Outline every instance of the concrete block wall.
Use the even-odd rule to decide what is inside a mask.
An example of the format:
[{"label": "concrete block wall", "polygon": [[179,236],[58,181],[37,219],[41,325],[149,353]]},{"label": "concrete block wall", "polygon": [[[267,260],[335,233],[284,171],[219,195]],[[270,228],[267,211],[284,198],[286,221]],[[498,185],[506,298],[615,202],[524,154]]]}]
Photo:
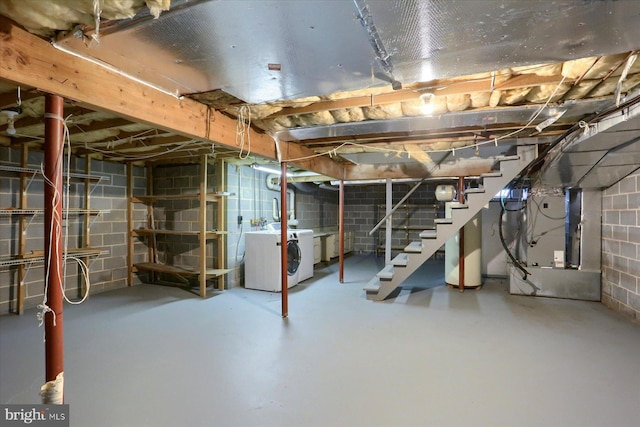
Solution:
[{"label": "concrete block wall", "polygon": [[637,171],[604,191],[602,199],[602,301],[606,306],[635,320],[640,320],[640,261],[638,257],[640,253],[640,172]]},{"label": "concrete block wall", "polygon": [[[95,293],[127,286],[127,227],[126,170],[125,165],[91,159],[91,173],[110,178],[98,184],[91,184],[91,209],[110,210],[96,217],[91,217],[90,246],[106,249],[107,254],[90,259],[90,292]],[[0,272],[0,315],[15,311],[17,300],[17,267],[1,267]],[[18,252],[18,216],[0,216],[0,258],[8,257]],[[25,281],[25,308],[33,307],[42,302],[44,291],[44,269],[42,265],[33,265],[28,270]],[[19,175],[12,172],[0,172],[0,208],[17,207],[19,202]],[[27,230],[27,250],[44,250],[44,215],[36,215]],[[69,298],[77,298],[82,294],[84,286],[76,263],[69,261],[67,265],[65,284]],[[84,244],[82,215],[71,215],[64,223],[69,236],[69,248],[80,247]],[[42,208],[44,201],[44,185],[41,176],[36,176],[28,189],[28,208]],[[71,179],[69,207],[83,208],[84,182]],[[4,165],[20,166],[20,151],[0,146],[0,160]],[[134,167],[134,191],[144,195],[146,184],[143,167]],[[30,151],[28,157],[28,168],[39,168],[43,160],[42,152]],[[86,159],[72,157],[71,172],[84,173]],[[140,258],[143,254],[141,248],[136,250],[136,257]]]},{"label": "concrete block wall", "polygon": [[315,185],[309,184],[300,186],[301,189],[296,189],[296,213],[299,223],[297,229],[320,229],[337,228],[339,224],[339,191],[322,189]]},{"label": "concrete block wall", "polygon": [[[375,253],[377,246],[383,244],[385,231],[382,227],[370,237],[369,232],[385,215],[386,191],[386,184],[377,184],[373,185],[346,185],[345,190],[345,228],[355,231],[355,244],[354,251],[360,253]],[[436,209],[431,206],[436,203],[433,184],[423,184],[404,203],[408,208],[399,208],[393,216],[393,226],[415,225],[421,227],[432,227],[434,219],[438,216],[443,216],[444,203]],[[414,240],[419,240],[419,233],[423,230],[403,230],[397,229],[392,231],[392,245],[403,246]],[[392,188],[393,202],[394,207],[414,185],[401,184],[394,184]]]}]

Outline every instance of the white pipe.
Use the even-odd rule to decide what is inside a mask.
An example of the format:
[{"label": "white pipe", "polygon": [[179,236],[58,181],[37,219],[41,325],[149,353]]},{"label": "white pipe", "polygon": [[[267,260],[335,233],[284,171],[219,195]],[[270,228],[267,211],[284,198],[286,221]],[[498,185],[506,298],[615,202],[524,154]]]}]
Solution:
[{"label": "white pipe", "polygon": [[[280,176],[279,174],[268,174],[266,178],[266,185],[269,190],[280,191],[281,187],[279,182]],[[288,218],[295,220],[295,192],[291,189],[287,188],[288,200],[289,209]],[[276,215],[276,208],[274,204],[273,216],[274,220],[279,220],[279,215],[280,214]]]},{"label": "white pipe", "polygon": [[149,82],[136,77],[124,71],[98,59],[88,56],[70,49],[64,46],[59,44],[54,41],[50,43],[54,48],[65,53],[90,62],[131,80],[147,86],[158,91],[171,96],[181,101],[184,97],[178,93],[174,93],[164,88]]},{"label": "white pipe", "polygon": [[392,237],[392,179],[386,179],[386,193],[385,200],[386,198],[385,211],[386,219],[385,242],[385,265],[391,264]]}]

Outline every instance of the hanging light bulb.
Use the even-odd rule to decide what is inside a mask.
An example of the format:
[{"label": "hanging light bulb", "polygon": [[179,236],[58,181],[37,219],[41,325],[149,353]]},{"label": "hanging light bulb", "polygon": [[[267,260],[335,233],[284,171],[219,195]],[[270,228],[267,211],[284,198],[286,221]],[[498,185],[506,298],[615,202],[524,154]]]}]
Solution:
[{"label": "hanging light bulb", "polygon": [[10,135],[14,135],[16,134],[16,130],[14,124],[15,118],[19,113],[20,112],[10,109],[6,109],[8,110],[2,110],[1,113],[7,116],[7,126],[6,133]]},{"label": "hanging light bulb", "polygon": [[421,111],[423,115],[427,116],[432,114],[433,112],[433,107],[431,103],[431,99],[435,96],[431,93],[426,92],[428,93],[425,93],[421,94],[419,98],[421,99],[422,103]]}]

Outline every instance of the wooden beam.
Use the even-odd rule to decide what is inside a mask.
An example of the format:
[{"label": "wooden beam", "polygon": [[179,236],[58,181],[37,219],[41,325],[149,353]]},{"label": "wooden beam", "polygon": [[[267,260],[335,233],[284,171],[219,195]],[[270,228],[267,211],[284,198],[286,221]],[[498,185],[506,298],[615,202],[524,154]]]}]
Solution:
[{"label": "wooden beam", "polygon": [[[4,17],[0,17],[0,38],[2,45],[0,52],[0,78],[62,96],[97,110],[110,112],[134,121],[199,139],[208,140],[231,148],[240,149],[236,144],[236,121],[205,105],[189,98],[178,99],[93,63],[60,51],[44,40],[22,29]],[[343,176],[343,166],[326,157],[310,157],[316,154],[310,150],[294,143],[281,142],[282,161],[287,161],[300,167],[338,178]],[[252,154],[272,159],[278,159],[273,139],[267,135],[251,130],[249,134],[252,142],[245,147]]]}]

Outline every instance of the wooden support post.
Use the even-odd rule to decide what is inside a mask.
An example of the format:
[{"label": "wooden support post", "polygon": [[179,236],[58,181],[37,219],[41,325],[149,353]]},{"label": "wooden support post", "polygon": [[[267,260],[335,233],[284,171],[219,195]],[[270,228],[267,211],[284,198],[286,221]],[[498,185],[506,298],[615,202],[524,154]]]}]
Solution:
[{"label": "wooden support post", "polygon": [[[464,244],[465,236],[464,230],[465,226],[463,225],[459,231],[459,272],[458,276],[459,286],[459,291],[464,292],[465,253],[465,248]],[[464,188],[464,177],[460,176],[458,182],[458,201],[461,205],[465,203]]]},{"label": "wooden support post", "polygon": [[46,94],[45,101],[45,172],[46,181],[44,194],[45,226],[45,269],[47,288],[46,292],[47,304],[50,310],[44,314],[45,332],[46,381],[54,381],[64,370],[63,313],[62,277],[63,273],[62,223],[63,165],[63,98],[56,95]]},{"label": "wooden support post", "polygon": [[[26,266],[23,264],[19,264],[18,269],[17,307],[16,308],[16,313],[21,315],[24,311],[25,284],[24,282],[26,278]],[[18,252],[20,256],[24,256],[26,252],[26,217],[23,215],[19,215],[19,221]],[[27,177],[25,172],[20,172],[20,184],[19,207],[21,209],[27,209],[27,192],[26,194]],[[23,144],[21,148],[21,167],[26,169],[28,161],[28,148],[27,144]]]},{"label": "wooden support post", "polygon": [[127,251],[128,272],[127,273],[127,286],[133,286],[133,273],[134,255],[133,232],[134,225],[133,220],[134,203],[133,202],[133,166],[132,162],[128,162],[126,166],[127,176],[127,226],[128,230]]},{"label": "wooden support post", "polygon": [[[85,168],[84,172],[86,176],[84,179],[84,201],[83,205],[86,212],[83,218],[83,248],[90,248],[90,233],[91,217],[90,213],[91,205],[90,197],[91,193],[90,187],[91,185],[91,181],[89,177],[91,170],[91,159],[88,155],[85,159]],[[78,298],[81,298],[87,290],[88,283],[85,282],[84,275],[80,275],[81,285],[78,289]],[[90,258],[87,256],[83,258],[83,262],[88,266],[90,262]],[[70,171],[66,172],[70,174]]]},{"label": "wooden support post", "polygon": [[[157,236],[154,234],[148,237],[147,245],[148,255],[148,262],[155,264],[157,263]],[[150,162],[146,162],[146,195],[154,195],[154,190],[153,181],[154,177],[153,170],[153,164]],[[153,203],[150,202],[146,205],[147,229],[155,229],[155,219]],[[149,275],[150,282],[154,283],[159,273],[150,270]]]},{"label": "wooden support post", "polygon": [[391,213],[393,205],[392,200],[393,199],[392,192],[393,185],[391,179],[387,177],[385,184],[385,216],[387,216],[386,222],[385,237],[385,265],[389,265],[391,263],[392,253],[392,233],[393,229],[392,225],[393,221]]},{"label": "wooden support post", "polygon": [[[216,207],[217,211],[217,230],[226,230],[226,214],[227,208],[226,197],[219,197]],[[217,246],[217,268],[226,269],[226,244],[225,233],[218,235]],[[226,188],[226,165],[224,160],[219,160],[217,167],[218,167],[217,174],[218,175],[216,192],[224,192]],[[222,292],[225,288],[225,274],[218,275],[217,282],[218,290]],[[240,193],[241,189],[238,190]]]},{"label": "wooden support post", "polygon": [[199,228],[199,246],[200,270],[199,274],[200,296],[205,299],[206,295],[207,265],[207,236],[206,229],[207,219],[206,215],[207,195],[207,177],[208,161],[206,155],[202,155],[200,162],[200,187],[199,196],[200,208],[199,217],[200,221]]},{"label": "wooden support post", "polygon": [[282,161],[281,166],[281,210],[280,214],[281,230],[281,277],[282,289],[281,294],[282,316],[284,318],[288,318],[288,255],[287,251],[288,247],[288,232],[287,199],[287,163]]},{"label": "wooden support post", "polygon": [[339,193],[339,282],[344,284],[344,239],[345,235],[344,222],[344,180],[340,180]]}]

